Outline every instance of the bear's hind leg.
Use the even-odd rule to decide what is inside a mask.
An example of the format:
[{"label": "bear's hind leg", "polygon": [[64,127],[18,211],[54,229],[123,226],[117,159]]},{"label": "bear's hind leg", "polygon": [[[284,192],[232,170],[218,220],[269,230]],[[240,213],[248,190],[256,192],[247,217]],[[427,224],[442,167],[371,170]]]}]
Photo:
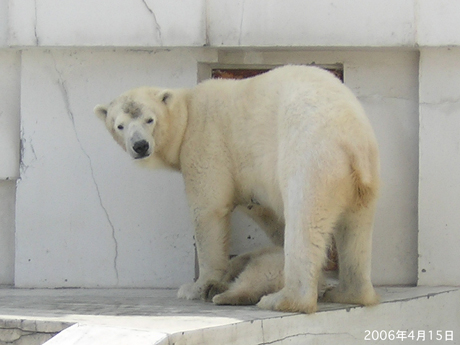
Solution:
[{"label": "bear's hind leg", "polygon": [[263,293],[256,289],[249,287],[245,287],[241,285],[235,285],[233,288],[231,287],[226,291],[213,297],[212,302],[218,305],[253,305],[257,303],[263,295]]},{"label": "bear's hind leg", "polygon": [[322,300],[326,302],[345,303],[365,305],[374,305],[379,303],[379,298],[375,291],[371,282],[371,263],[372,233],[375,205],[372,204],[367,207],[361,209],[357,211],[351,211],[345,214],[341,220],[335,234],[336,241],[339,259],[339,285],[326,292]]},{"label": "bear's hind leg", "polygon": [[316,184],[311,184],[302,188],[302,181],[291,180],[288,188],[285,205],[285,217],[286,221],[285,238],[285,285],[283,289],[276,293],[263,297],[257,305],[262,308],[281,311],[311,313],[315,312],[317,308],[318,290],[318,283],[322,269],[326,259],[326,248],[330,241],[334,226],[342,211],[340,204],[332,197],[323,191],[315,189]]}]

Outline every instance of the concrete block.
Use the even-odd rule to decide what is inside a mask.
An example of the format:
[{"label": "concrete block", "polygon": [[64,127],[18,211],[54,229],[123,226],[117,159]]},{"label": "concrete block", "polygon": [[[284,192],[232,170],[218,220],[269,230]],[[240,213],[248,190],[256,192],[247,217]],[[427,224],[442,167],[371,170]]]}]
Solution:
[{"label": "concrete block", "polygon": [[112,1],[78,1],[64,0],[57,3],[51,0],[46,0],[37,2],[20,0],[9,1],[9,44],[13,46],[63,46],[67,47],[88,46],[115,46],[124,47],[165,46],[201,46],[205,44],[205,0],[185,0],[177,3],[154,0],[141,0],[133,2],[128,2],[120,0]]},{"label": "concrete block", "polygon": [[418,11],[417,40],[420,47],[455,46],[460,45],[460,36],[457,34],[460,30],[460,22],[459,18],[460,10],[460,3],[455,0],[438,0],[434,1],[430,0],[417,0]]},{"label": "concrete block", "polygon": [[398,46],[415,46],[415,6],[413,0],[370,1],[362,0],[331,1],[314,0],[306,2],[295,0],[281,1],[271,0],[269,1],[210,1],[207,8],[208,24],[208,34],[210,45],[216,47],[227,46],[312,47],[332,47],[369,46],[373,47]]},{"label": "concrete block", "polygon": [[460,261],[460,233],[457,228],[460,221],[460,214],[458,210],[458,197],[460,193],[460,186],[457,179],[460,174],[460,138],[459,134],[460,118],[460,67],[458,63],[460,56],[460,49],[425,49],[421,51],[420,74],[420,164],[419,187],[419,227],[418,244],[419,248],[418,283],[422,285],[436,285],[443,284],[460,285],[460,271],[457,266]]}]

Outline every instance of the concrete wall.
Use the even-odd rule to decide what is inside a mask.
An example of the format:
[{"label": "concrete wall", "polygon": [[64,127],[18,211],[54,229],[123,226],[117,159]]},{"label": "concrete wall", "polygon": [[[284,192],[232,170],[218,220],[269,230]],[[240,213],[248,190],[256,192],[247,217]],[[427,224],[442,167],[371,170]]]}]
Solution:
[{"label": "concrete wall", "polygon": [[7,47],[41,46],[46,47],[66,46],[77,47],[121,47],[159,47],[197,46],[230,47],[238,46],[253,47],[410,47],[433,47],[458,45],[460,25],[458,18],[460,4],[455,0],[348,0],[334,1],[310,0],[306,2],[295,0],[278,1],[274,0],[243,1],[205,0],[182,0],[178,4],[157,0],[143,0],[128,2],[120,0],[106,1],[82,1],[62,0],[57,3],[51,0],[32,1],[20,0],[0,0],[0,46]]},{"label": "concrete wall", "polygon": [[274,0],[266,1],[240,1],[236,2],[210,1],[208,5],[209,31],[209,41],[212,46],[269,46],[320,47],[324,46],[345,47],[353,47],[412,46],[415,41],[415,32],[416,22],[414,0],[369,1],[365,0],[347,0],[327,2],[321,1],[310,1],[306,2],[295,0],[280,1]]},{"label": "concrete wall", "polygon": [[8,44],[14,46],[165,46],[186,46],[195,45],[202,46],[205,42],[205,0],[183,0],[179,3],[175,2],[152,0],[141,0],[129,2],[121,0],[101,1],[84,0],[80,1],[65,0],[57,2],[50,0],[35,1],[9,0],[9,31]]},{"label": "concrete wall", "polygon": [[13,51],[0,50],[0,96],[1,94],[0,111],[0,176],[0,180],[15,179],[19,176],[19,151],[20,147],[19,128],[19,124],[20,120],[19,115],[20,111],[19,107],[20,99],[20,53]]},{"label": "concrete wall", "polygon": [[442,49],[425,49],[421,51],[420,70],[420,179],[419,218],[420,227],[419,238],[419,285],[438,285],[443,284],[460,285],[460,270],[458,266],[460,261],[460,233],[459,229],[460,219],[459,205],[460,185],[459,181],[460,169],[460,48],[446,48]]},{"label": "concrete wall", "polygon": [[175,173],[144,170],[136,166],[108,134],[102,122],[93,114],[92,109],[96,104],[107,102],[126,89],[141,85],[160,84],[170,87],[191,86],[196,83],[196,63],[189,51],[155,52],[57,50],[53,51],[31,50],[22,52],[22,93],[21,98],[23,153],[21,175],[17,190],[16,241],[16,286],[145,286],[170,287],[192,278],[194,255],[191,230],[181,177]]},{"label": "concrete wall", "polygon": [[0,0],[0,45],[17,47],[32,46],[54,47],[59,46],[159,47],[197,46],[230,47],[238,46],[253,47],[380,47],[452,46],[460,44],[458,14],[460,10],[460,4],[455,0],[348,0],[334,1],[310,0],[306,2],[295,0],[278,1],[274,0],[243,1],[205,0],[183,0],[177,3],[154,0],[143,0],[127,2],[121,0],[105,1],[80,1],[62,0],[57,3],[51,0],[32,1],[20,0]]},{"label": "concrete wall", "polygon": [[13,284],[14,280],[14,265],[15,243],[14,233],[15,229],[14,225],[15,221],[15,182],[19,175],[19,162],[20,140],[19,126],[20,118],[20,53],[13,51],[0,50],[0,166],[0,285],[5,284]]},{"label": "concrete wall", "polygon": [[[121,1],[50,1],[0,0],[0,268],[0,284],[34,287],[87,286],[174,287],[194,277],[193,235],[180,175],[168,172],[143,170],[133,165],[128,156],[118,148],[92,113],[95,104],[109,101],[124,90],[141,85],[160,85],[168,87],[194,86],[197,81],[209,77],[210,66],[272,66],[289,63],[343,64],[345,80],[362,102],[375,128],[381,149],[383,188],[376,220],[374,240],[373,277],[376,284],[460,284],[460,277],[452,271],[452,265],[460,260],[458,252],[457,177],[456,105],[458,98],[459,55],[460,5],[456,0],[405,0],[287,1],[223,1],[185,0],[180,5],[154,0],[125,3]],[[234,254],[268,242],[255,224],[239,216],[234,216]],[[19,128],[19,112],[21,116],[21,135]]]}]

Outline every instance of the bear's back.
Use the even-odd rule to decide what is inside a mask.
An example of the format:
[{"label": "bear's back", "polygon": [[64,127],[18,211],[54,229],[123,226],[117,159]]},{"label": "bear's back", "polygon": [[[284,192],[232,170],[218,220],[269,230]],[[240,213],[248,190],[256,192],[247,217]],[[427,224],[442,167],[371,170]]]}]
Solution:
[{"label": "bear's back", "polygon": [[207,80],[199,84],[192,90],[189,116],[191,123],[200,122],[220,123],[225,127],[242,126],[234,130],[245,132],[246,127],[252,131],[254,126],[260,129],[268,126],[277,127],[282,120],[290,121],[289,116],[293,117],[293,123],[304,124],[310,122],[307,117],[316,112],[322,117],[314,121],[318,124],[322,122],[330,122],[331,118],[336,118],[344,116],[353,117],[360,122],[366,123],[367,119],[361,106],[351,91],[337,78],[331,73],[318,67],[308,66],[289,65],[274,69],[258,76],[242,80],[216,79]]}]

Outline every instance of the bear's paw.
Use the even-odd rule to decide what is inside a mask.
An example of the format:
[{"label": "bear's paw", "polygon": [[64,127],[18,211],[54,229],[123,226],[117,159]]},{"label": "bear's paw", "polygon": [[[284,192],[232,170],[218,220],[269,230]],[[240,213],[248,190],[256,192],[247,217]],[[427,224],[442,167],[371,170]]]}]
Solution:
[{"label": "bear's paw", "polygon": [[202,299],[209,302],[213,301],[214,296],[221,294],[226,291],[228,290],[228,284],[223,282],[220,282],[216,280],[210,280],[212,281],[208,281],[204,288],[202,290],[201,299]]},{"label": "bear's paw", "polygon": [[260,301],[257,305],[259,308],[263,309],[286,312],[297,312],[304,313],[308,314],[315,313],[317,309],[317,303],[316,299],[310,301],[306,301],[302,296],[295,296],[284,288],[278,292],[262,297]]},{"label": "bear's paw", "polygon": [[184,299],[191,300],[200,299],[201,295],[201,286],[196,283],[188,283],[183,285],[179,288],[179,290],[177,296],[180,299]]}]

